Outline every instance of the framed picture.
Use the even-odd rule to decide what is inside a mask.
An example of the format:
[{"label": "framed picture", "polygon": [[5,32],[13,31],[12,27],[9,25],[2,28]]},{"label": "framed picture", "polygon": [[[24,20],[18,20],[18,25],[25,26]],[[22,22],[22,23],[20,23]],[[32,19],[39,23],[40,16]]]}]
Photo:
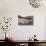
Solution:
[{"label": "framed picture", "polygon": [[18,15],[18,25],[33,25],[33,16],[27,16],[21,17],[23,16]]}]

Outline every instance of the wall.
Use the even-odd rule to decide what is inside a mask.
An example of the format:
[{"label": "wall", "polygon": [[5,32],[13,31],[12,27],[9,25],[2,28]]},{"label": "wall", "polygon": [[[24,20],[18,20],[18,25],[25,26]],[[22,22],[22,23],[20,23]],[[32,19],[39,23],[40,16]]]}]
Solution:
[{"label": "wall", "polygon": [[[41,40],[45,40],[46,39],[45,36],[46,33],[45,32],[46,28],[45,30],[45,18],[46,12],[46,8],[42,7],[38,8],[35,8],[31,7],[28,0],[0,0],[0,15],[1,17],[5,16],[8,17],[12,17],[13,19],[12,25],[10,31],[8,31],[10,35],[13,35],[11,36],[10,37],[14,36],[13,37],[15,38],[13,39],[19,40],[17,39],[22,40],[26,40],[30,38],[28,37],[32,37],[35,33],[36,34],[38,39]],[[18,22],[18,17],[19,13],[21,16],[28,16],[28,15],[30,16],[34,16],[34,25],[32,26],[19,26],[17,22]],[[0,36],[0,40],[1,39],[4,37]],[[1,31],[0,35],[3,35],[1,34],[2,32],[1,30],[0,33]],[[45,33],[45,34],[44,35],[44,33]]]}]

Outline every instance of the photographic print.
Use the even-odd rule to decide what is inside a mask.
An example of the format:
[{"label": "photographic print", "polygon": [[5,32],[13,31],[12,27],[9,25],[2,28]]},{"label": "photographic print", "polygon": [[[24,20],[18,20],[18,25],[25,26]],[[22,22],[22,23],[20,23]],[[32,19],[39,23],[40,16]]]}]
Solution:
[{"label": "photographic print", "polygon": [[33,16],[27,16],[23,17],[19,15],[18,16],[18,25],[33,25]]}]

